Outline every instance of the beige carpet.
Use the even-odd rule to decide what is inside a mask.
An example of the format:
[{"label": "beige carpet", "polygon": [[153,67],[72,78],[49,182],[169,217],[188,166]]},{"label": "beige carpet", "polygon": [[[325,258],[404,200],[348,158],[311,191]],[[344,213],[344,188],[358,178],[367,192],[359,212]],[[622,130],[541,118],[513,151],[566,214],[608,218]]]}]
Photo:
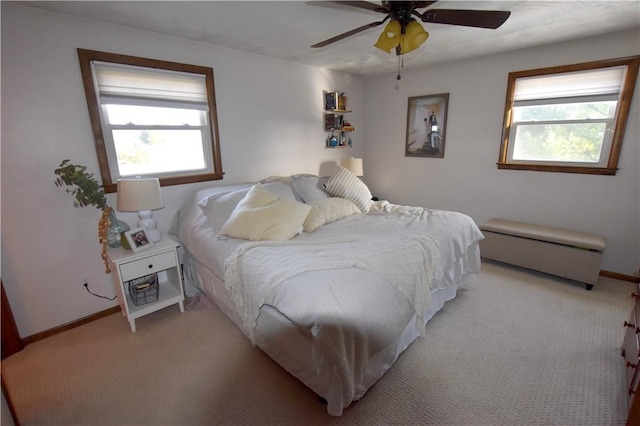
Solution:
[{"label": "beige carpet", "polygon": [[580,284],[485,261],[482,273],[441,310],[428,325],[426,336],[410,346],[384,377],[360,400],[347,409],[341,418],[330,417],[315,395],[256,348],[216,309],[180,313],[176,305],[138,320],[138,331],[132,334],[125,319],[119,313],[27,346],[25,350],[3,361],[3,375],[22,425],[152,425],[271,424],[275,425],[348,424],[494,425],[622,425],[626,419],[625,368],[619,351],[623,336],[623,322],[631,312],[633,284],[602,278],[590,293]]}]

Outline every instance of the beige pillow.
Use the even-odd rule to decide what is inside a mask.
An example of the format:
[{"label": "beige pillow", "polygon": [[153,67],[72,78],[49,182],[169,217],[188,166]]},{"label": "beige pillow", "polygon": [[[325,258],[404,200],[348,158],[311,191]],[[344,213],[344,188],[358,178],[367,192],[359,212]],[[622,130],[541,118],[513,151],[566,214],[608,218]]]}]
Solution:
[{"label": "beige pillow", "polygon": [[339,197],[344,198],[350,201],[360,209],[362,213],[366,213],[370,210],[372,194],[369,189],[360,179],[347,169],[338,165],[336,170],[327,183],[326,188],[327,192],[334,197]]},{"label": "beige pillow", "polygon": [[[199,205],[202,211],[215,231],[218,232],[230,217],[233,211],[244,198],[253,185],[247,185],[246,187],[232,192],[220,192],[200,201]],[[285,184],[280,182],[269,183],[261,184],[262,188],[277,196],[278,198],[283,199],[295,200],[295,196],[291,188]]]},{"label": "beige pillow", "polygon": [[258,184],[252,187],[247,194],[238,204],[220,230],[220,234],[236,238],[251,240],[289,240],[299,233],[311,207],[297,201],[281,199]]},{"label": "beige pillow", "polygon": [[313,206],[305,221],[304,220],[303,228],[305,232],[312,232],[320,226],[350,215],[361,213],[360,209],[353,203],[343,198],[335,197],[330,197],[308,203],[308,205]]}]

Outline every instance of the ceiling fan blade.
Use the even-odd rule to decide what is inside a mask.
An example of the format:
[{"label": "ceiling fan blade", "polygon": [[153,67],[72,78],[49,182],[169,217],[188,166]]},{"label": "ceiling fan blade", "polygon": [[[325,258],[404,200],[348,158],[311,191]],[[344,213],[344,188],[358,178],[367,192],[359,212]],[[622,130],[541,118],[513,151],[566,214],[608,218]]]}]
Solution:
[{"label": "ceiling fan blade", "polygon": [[372,3],[365,1],[310,1],[309,4],[317,3],[315,4],[322,3],[331,3],[349,6],[373,11],[383,13],[388,13],[389,9],[386,7],[379,4]]},{"label": "ceiling fan blade", "polygon": [[433,1],[415,1],[413,5],[412,6],[413,9],[418,9],[425,8],[437,2],[437,0]]},{"label": "ceiling fan blade", "polygon": [[483,28],[496,29],[502,25],[508,18],[511,12],[507,11],[464,10],[442,9],[430,9],[421,14],[415,13],[424,22],[465,26]]},{"label": "ceiling fan blade", "polygon": [[351,30],[323,41],[315,44],[310,47],[315,48],[324,47],[328,45],[343,39],[361,32],[367,29],[375,27],[384,23],[390,16],[386,16],[382,21],[374,22]]}]

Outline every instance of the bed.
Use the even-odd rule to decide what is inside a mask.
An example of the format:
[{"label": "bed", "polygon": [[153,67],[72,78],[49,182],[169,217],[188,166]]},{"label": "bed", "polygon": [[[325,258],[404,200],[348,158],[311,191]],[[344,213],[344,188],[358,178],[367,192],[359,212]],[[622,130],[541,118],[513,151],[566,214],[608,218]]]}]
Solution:
[{"label": "bed", "polygon": [[[171,229],[184,248],[184,276],[187,295],[205,293],[253,343],[327,402],[327,413],[338,417],[353,401],[360,399],[384,374],[411,343],[424,334],[426,324],[471,276],[480,271],[479,241],[484,237],[471,218],[461,213],[397,205],[384,201],[373,202],[366,186],[341,169],[347,180],[304,175],[267,179],[257,183],[217,186],[198,191],[177,213]],[[267,232],[288,230],[275,238],[245,234],[258,225],[267,205],[275,208],[270,214],[275,222],[266,225]],[[259,204],[247,207],[250,199]]]}]

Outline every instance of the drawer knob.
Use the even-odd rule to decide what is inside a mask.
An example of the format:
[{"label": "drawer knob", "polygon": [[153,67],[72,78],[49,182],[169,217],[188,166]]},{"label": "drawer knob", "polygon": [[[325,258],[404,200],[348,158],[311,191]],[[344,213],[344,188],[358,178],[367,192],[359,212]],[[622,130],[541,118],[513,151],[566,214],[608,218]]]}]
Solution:
[{"label": "drawer knob", "polygon": [[635,325],[626,321],[624,321],[624,327],[628,327],[631,328],[635,327]]},{"label": "drawer knob", "polygon": [[626,366],[628,367],[637,368],[637,364],[632,363],[629,361],[627,361]]},{"label": "drawer knob", "polygon": [[154,268],[153,267],[153,264],[149,264],[148,267],[150,269]]},{"label": "drawer knob", "polygon": [[640,297],[640,293],[634,292],[632,292],[630,297],[633,298]]}]

